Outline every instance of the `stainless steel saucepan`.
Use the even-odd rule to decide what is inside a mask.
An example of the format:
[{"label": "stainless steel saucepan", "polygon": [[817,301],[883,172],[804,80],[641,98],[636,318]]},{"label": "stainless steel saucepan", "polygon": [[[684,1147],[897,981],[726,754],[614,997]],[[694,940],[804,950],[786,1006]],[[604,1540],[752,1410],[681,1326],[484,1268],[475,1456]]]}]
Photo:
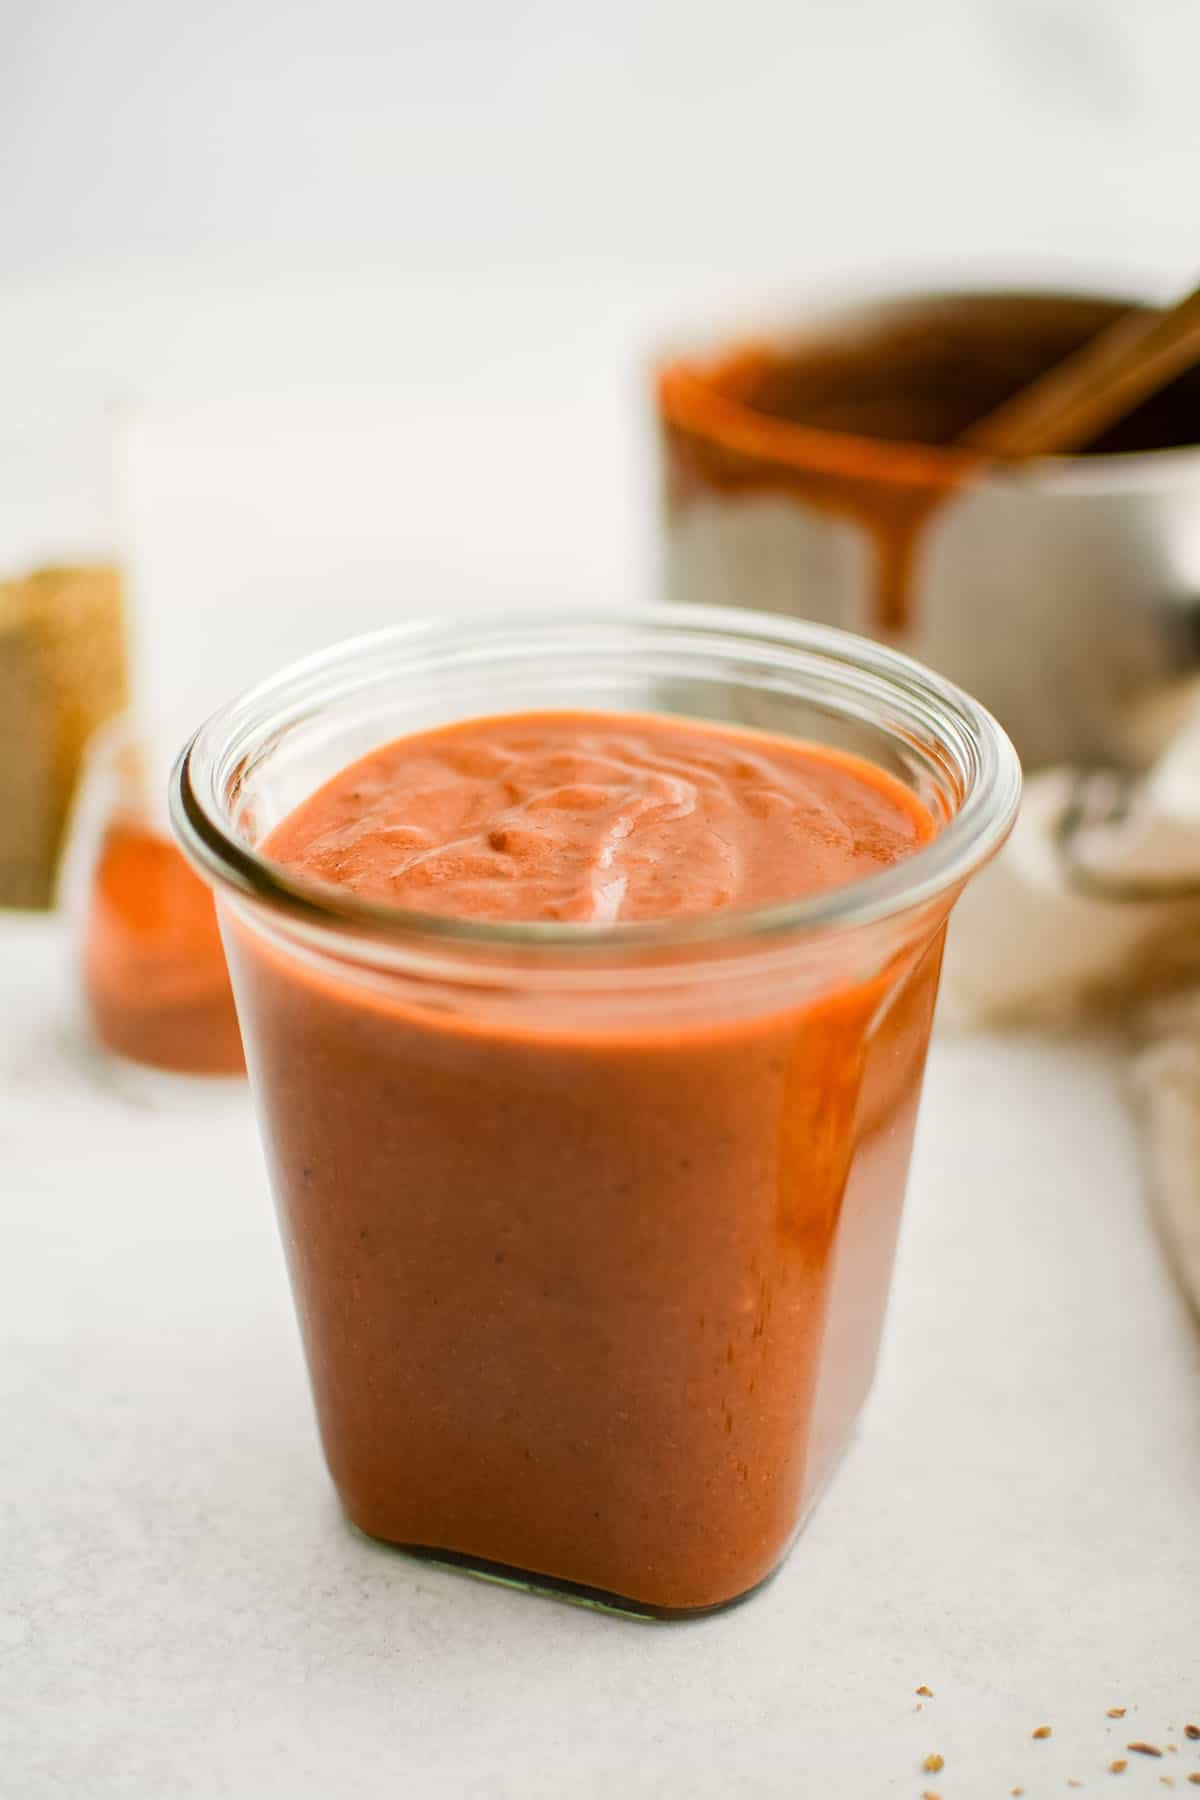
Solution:
[{"label": "stainless steel saucepan", "polygon": [[[871,492],[886,499],[890,455],[903,482],[911,427],[926,445],[949,441],[977,415],[1106,324],[1128,301],[1028,293],[900,298],[822,315],[788,336],[786,352],[799,371],[784,393],[777,381],[761,442],[753,437],[754,384],[736,380],[711,418],[679,432],[664,404],[667,593],[676,600],[764,608],[884,636],[965,687],[1001,718],[1027,765],[1131,762],[1138,756],[1131,718],[1149,689],[1200,668],[1200,371],[1192,371],[1118,427],[1089,454],[981,469],[931,509],[918,537],[904,625],[889,631],[880,619],[874,545],[860,515],[825,496],[822,441],[842,458],[851,439],[870,447]],[[751,421],[750,435],[740,440],[740,479],[722,480],[731,404]],[[695,370],[733,368],[737,360],[720,356],[692,363]],[[800,458],[786,469],[777,466],[781,423],[786,455]],[[798,419],[804,427],[787,451],[786,429]]]}]

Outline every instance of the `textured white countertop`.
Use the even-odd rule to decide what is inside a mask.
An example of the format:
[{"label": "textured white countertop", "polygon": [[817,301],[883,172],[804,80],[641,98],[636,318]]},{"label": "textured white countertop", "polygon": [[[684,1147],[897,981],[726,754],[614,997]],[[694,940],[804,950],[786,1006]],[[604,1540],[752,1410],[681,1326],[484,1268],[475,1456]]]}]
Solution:
[{"label": "textured white countertop", "polygon": [[[11,920],[0,931],[0,1177],[5,1241],[1,1267],[0,1795],[301,1800],[329,1796],[814,1796],[1039,1796],[1110,1781],[1108,1760],[1129,1756],[1121,1794],[1147,1794],[1200,1768],[1200,1744],[1181,1735],[1200,1712],[1200,1337],[1166,1270],[1139,1192],[1136,1152],[1111,1052],[1020,1039],[938,1043],[932,1061],[882,1374],[857,1444],[777,1582],[740,1610],[690,1625],[640,1626],[470,1581],[370,1545],[343,1525],[321,1464],[249,1103],[239,1086],[154,1104],[126,1095],[76,1038],[57,994],[64,947],[53,924]],[[1122,1751],[1132,1737],[1165,1747],[1158,1761]],[[923,1757],[944,1756],[942,1774],[922,1775]]]}]

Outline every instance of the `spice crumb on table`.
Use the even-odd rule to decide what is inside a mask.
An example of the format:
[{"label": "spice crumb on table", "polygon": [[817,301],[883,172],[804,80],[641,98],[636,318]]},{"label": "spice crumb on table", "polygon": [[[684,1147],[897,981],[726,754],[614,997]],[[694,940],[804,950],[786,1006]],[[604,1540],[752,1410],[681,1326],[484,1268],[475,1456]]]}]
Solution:
[{"label": "spice crumb on table", "polygon": [[1123,1706],[1115,1706],[1108,1708],[1106,1716],[1111,1719],[1118,1719],[1124,1717],[1127,1709]]},{"label": "spice crumb on table", "polygon": [[1117,1758],[1110,1762],[1108,1766],[1110,1772],[1117,1773],[1123,1772],[1127,1767],[1127,1760],[1123,1758]]},{"label": "spice crumb on table", "polygon": [[1048,1725],[1042,1725],[1033,1730],[1031,1735],[1034,1740],[1044,1740],[1049,1738],[1052,1734],[1052,1728]]},{"label": "spice crumb on table", "polygon": [[1128,1743],[1126,1749],[1142,1755],[1153,1757],[1161,1757],[1163,1753],[1159,1747],[1142,1740],[1135,1740]]},{"label": "spice crumb on table", "polygon": [[939,1753],[931,1753],[925,1757],[922,1767],[927,1772],[933,1773],[940,1772],[944,1766],[944,1759]]},{"label": "spice crumb on table", "polygon": [[1188,1722],[1183,1729],[1185,1737],[1192,1741],[1200,1740],[1200,1727]]},{"label": "spice crumb on table", "polygon": [[915,1692],[919,1696],[929,1698],[933,1697],[932,1691],[926,1684],[922,1684],[916,1687]]}]

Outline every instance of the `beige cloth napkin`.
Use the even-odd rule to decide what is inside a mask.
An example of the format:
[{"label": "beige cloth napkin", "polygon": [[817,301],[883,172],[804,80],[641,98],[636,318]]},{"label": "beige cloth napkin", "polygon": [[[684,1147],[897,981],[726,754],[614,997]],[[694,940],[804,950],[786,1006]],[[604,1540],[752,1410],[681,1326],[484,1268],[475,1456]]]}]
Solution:
[{"label": "beige cloth napkin", "polygon": [[1143,1131],[1151,1201],[1182,1283],[1200,1310],[1200,683],[1159,696],[1138,723],[1144,745],[1155,753],[1148,773],[1136,781],[1113,774],[1054,771],[1028,779],[1020,818],[1004,852],[960,900],[950,934],[943,988],[943,1020],[956,1027],[1019,1022],[1067,1027],[1100,1017],[1118,1025],[1130,1043],[1130,1093]]}]

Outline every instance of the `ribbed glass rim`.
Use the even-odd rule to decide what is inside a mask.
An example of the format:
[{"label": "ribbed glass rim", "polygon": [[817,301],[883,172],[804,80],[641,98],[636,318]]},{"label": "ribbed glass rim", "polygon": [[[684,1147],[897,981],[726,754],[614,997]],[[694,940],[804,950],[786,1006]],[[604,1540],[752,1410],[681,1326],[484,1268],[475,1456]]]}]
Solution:
[{"label": "ribbed glass rim", "polygon": [[[283,669],[216,712],[188,740],[174,765],[169,796],[172,824],[187,857],[212,884],[292,919],[309,933],[315,927],[383,940],[425,940],[430,946],[555,951],[569,957],[604,951],[666,950],[752,938],[761,940],[866,926],[920,907],[961,883],[1004,841],[1019,805],[1021,774],[1016,752],[997,720],[971,697],[913,659],[889,647],[835,628],[737,608],[658,604],[635,607],[472,614],[406,623],[343,641]],[[513,645],[545,651],[624,632],[649,634],[692,652],[770,656],[775,687],[822,676],[830,709],[874,726],[896,717],[917,754],[925,741],[950,755],[964,800],[937,836],[902,862],[852,884],[761,908],[729,908],[683,919],[595,926],[558,922],[481,921],[446,917],[370,900],[298,876],[247,845],[232,831],[222,799],[226,783],[291,726],[378,683],[384,670],[394,679],[439,667],[462,671],[513,653]]]}]

